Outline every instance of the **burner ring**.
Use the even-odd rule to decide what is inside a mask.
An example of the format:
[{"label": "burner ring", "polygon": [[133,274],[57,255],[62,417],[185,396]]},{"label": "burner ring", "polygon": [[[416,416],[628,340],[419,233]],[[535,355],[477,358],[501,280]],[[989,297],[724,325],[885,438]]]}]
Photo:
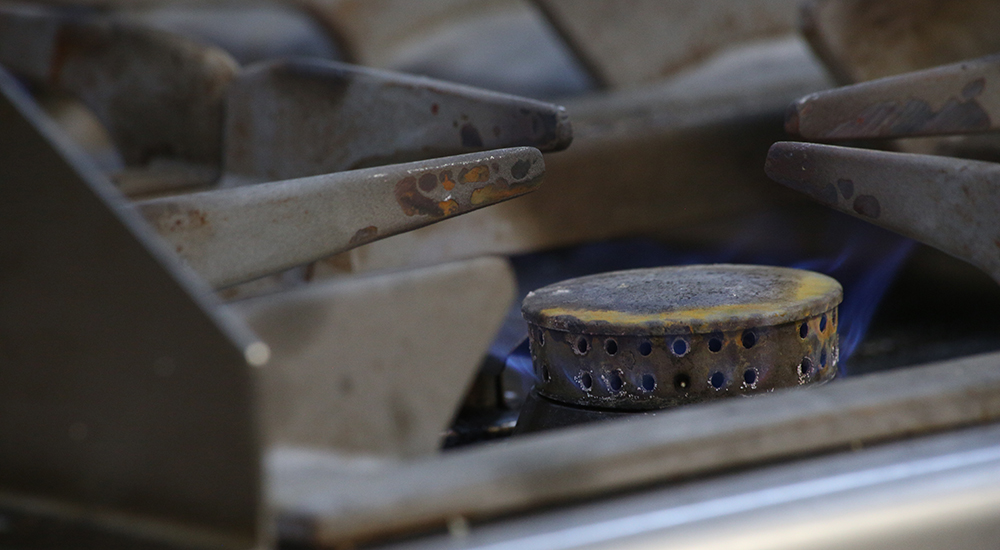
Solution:
[{"label": "burner ring", "polygon": [[802,270],[762,266],[708,265],[621,271],[568,280],[529,293],[521,310],[528,323],[532,358],[538,381],[535,388],[540,395],[569,404],[608,409],[655,409],[720,397],[767,392],[779,388],[824,382],[836,376],[839,354],[837,306],[842,299],[842,288],[833,278]]}]

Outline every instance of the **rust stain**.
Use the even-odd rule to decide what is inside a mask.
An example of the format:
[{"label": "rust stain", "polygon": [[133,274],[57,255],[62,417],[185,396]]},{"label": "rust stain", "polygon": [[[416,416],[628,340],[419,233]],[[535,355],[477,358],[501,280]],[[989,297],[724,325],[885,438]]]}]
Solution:
[{"label": "rust stain", "polygon": [[431,113],[436,116],[439,112],[439,106],[436,102],[431,105]]},{"label": "rust stain", "polygon": [[396,185],[394,190],[396,199],[402,210],[408,216],[423,215],[435,217],[441,217],[445,215],[438,202],[420,193],[416,178],[411,175],[400,180]]},{"label": "rust stain", "polygon": [[205,213],[197,209],[193,209],[183,213],[176,213],[170,214],[168,219],[172,219],[172,223],[169,223],[168,230],[173,231],[192,229],[208,226],[209,222]]},{"label": "rust stain", "polygon": [[459,173],[459,177],[463,183],[468,183],[487,182],[490,176],[490,169],[485,165],[481,165],[471,168],[473,169],[464,169]]},{"label": "rust stain", "polygon": [[470,200],[471,204],[475,206],[499,202],[519,196],[523,194],[527,191],[527,187],[520,184],[510,185],[505,178],[498,178],[495,182],[474,190],[471,195]]},{"label": "rust stain", "polygon": [[458,212],[459,208],[459,204],[453,199],[448,200],[439,202],[438,205],[443,212],[445,216],[450,216]]},{"label": "rust stain", "polygon": [[442,187],[447,191],[451,191],[455,185],[455,181],[451,179],[452,177],[451,171],[447,170],[442,172],[441,172],[439,176]]},{"label": "rust stain", "polygon": [[206,229],[211,230],[211,222],[208,214],[198,209],[187,209],[175,203],[165,202],[145,205],[141,207],[142,214],[148,221],[156,226],[161,233],[167,233],[180,232],[199,229]]},{"label": "rust stain", "polygon": [[378,228],[372,225],[359,229],[352,237],[348,243],[352,246],[356,246],[370,242],[377,238]]}]

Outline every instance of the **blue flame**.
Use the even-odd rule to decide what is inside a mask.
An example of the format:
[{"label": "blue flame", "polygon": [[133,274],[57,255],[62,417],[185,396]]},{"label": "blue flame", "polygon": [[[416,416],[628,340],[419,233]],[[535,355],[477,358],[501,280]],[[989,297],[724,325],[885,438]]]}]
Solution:
[{"label": "blue flame", "polygon": [[517,373],[520,381],[522,392],[527,392],[535,383],[540,381],[533,367],[533,363],[530,356],[529,341],[525,340],[505,359],[505,368]]},{"label": "blue flame", "polygon": [[[840,363],[842,372],[845,363],[861,343],[881,300],[915,245],[913,241],[853,219],[835,219],[827,229],[827,248],[833,252],[802,259],[806,255],[797,250],[795,228],[780,218],[763,218],[752,223],[730,245],[715,251],[678,251],[651,240],[642,239],[586,244],[560,250],[529,254],[512,258],[523,296],[527,291],[570,278],[601,272],[635,268],[710,263],[748,263],[792,267],[820,272],[835,277],[844,287],[844,300],[839,309],[839,329],[841,342]],[[535,380],[527,345],[522,345],[505,359],[506,366]],[[742,251],[760,249],[751,245],[763,240],[772,244],[766,252],[746,253]]]},{"label": "blue flame", "polygon": [[[839,310],[840,327],[839,325],[841,367],[855,351],[865,335],[880,302],[904,262],[915,246],[915,242],[902,238],[896,247],[888,250],[877,258],[869,258],[867,254],[858,254],[857,245],[852,243],[837,257],[831,260],[811,260],[795,263],[791,267],[821,272],[841,281],[844,288],[844,299]],[[858,266],[858,258],[867,259],[866,265]]]}]

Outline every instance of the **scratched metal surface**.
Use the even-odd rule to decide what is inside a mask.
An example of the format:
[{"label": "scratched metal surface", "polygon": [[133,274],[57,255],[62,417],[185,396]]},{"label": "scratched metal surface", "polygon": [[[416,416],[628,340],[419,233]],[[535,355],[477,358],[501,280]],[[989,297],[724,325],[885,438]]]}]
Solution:
[{"label": "scratched metal surface", "polygon": [[790,107],[785,130],[809,140],[830,140],[901,137],[983,132],[997,129],[1000,115],[1000,95],[993,90],[1000,82],[1000,56],[993,55],[968,61],[871,81],[812,94],[799,99]]},{"label": "scratched metal surface", "polygon": [[284,179],[506,147],[529,146],[545,151],[564,150],[572,140],[572,131],[566,110],[556,105],[420,77],[352,66],[330,61],[300,59],[265,63],[249,68],[234,82],[227,99],[225,170],[230,183]]},{"label": "scratched metal surface", "polygon": [[[830,74],[841,84],[853,84],[976,59],[1000,51],[1000,35],[994,31],[1000,23],[1000,4],[992,0],[970,0],[959,2],[935,0],[811,0],[802,4],[800,21],[801,31]],[[1000,140],[990,133],[977,132],[971,135],[939,137],[900,138],[884,145],[894,150],[912,153],[943,155],[994,161],[1000,160]],[[915,119],[914,130],[933,117],[933,127],[945,120],[933,112],[944,105],[931,105],[931,109],[917,103],[909,112]],[[932,79],[917,84],[929,90],[913,89],[915,100],[925,100],[942,87]],[[954,88],[953,96],[958,104],[970,102],[960,94],[964,84]],[[883,112],[890,120],[905,111],[901,108],[894,112],[890,103]],[[981,103],[993,102],[989,88],[975,99]],[[955,105],[959,111],[968,109],[969,105]],[[900,108],[907,98],[900,98]]]}]

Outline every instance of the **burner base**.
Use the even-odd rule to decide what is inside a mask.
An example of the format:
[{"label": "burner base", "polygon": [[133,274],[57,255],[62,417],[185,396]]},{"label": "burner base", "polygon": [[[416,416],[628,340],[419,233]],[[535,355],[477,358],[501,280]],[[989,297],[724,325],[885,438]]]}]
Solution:
[{"label": "burner base", "polygon": [[632,419],[656,416],[661,410],[629,411],[589,408],[561,403],[547,398],[532,390],[527,397],[520,413],[513,435],[537,432],[593,422],[615,419]]}]

